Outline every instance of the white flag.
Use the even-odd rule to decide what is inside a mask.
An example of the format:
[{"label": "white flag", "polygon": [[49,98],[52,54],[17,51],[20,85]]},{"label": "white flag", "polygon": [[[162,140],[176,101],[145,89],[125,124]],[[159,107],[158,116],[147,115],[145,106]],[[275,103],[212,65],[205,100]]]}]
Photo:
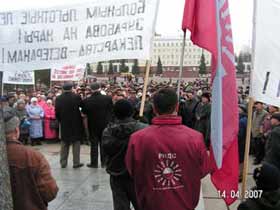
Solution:
[{"label": "white flag", "polygon": [[256,17],[256,35],[254,65],[254,69],[252,74],[252,78],[251,85],[252,86],[251,95],[256,101],[260,101],[268,104],[280,107],[280,0],[260,0],[257,2]]}]

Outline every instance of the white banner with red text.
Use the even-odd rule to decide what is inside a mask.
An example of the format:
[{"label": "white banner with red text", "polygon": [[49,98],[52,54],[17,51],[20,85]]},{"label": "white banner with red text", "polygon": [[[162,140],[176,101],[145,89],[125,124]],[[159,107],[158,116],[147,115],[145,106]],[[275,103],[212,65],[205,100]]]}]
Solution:
[{"label": "white banner with red text", "polygon": [[55,68],[51,69],[51,81],[77,81],[81,80],[84,76],[85,68],[85,66],[81,65],[67,65],[59,68]]}]

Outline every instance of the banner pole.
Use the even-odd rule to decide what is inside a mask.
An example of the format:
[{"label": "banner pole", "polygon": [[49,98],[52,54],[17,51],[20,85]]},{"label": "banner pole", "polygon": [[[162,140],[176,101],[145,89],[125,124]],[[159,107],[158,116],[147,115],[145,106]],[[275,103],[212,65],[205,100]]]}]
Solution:
[{"label": "banner pole", "polygon": [[4,93],[4,72],[1,72],[1,82],[2,80],[1,87],[1,94],[3,97]]},{"label": "banner pole", "polygon": [[183,68],[184,56],[185,52],[186,36],[186,31],[184,31],[184,34],[182,44],[181,56],[180,61],[180,69],[179,73],[178,82],[177,93],[179,99],[180,97],[180,89],[182,77]]},{"label": "banner pole", "polygon": [[149,78],[150,68],[151,64],[150,60],[147,60],[146,65],[146,71],[145,75],[144,84],[143,90],[141,103],[139,115],[141,117],[143,117],[145,103],[146,97],[147,89]]},{"label": "banner pole", "polygon": [[250,97],[249,101],[248,114],[248,118],[246,136],[246,142],[245,149],[244,160],[242,184],[242,200],[244,200],[245,196],[245,194],[247,186],[248,171],[249,165],[249,153],[250,149],[251,133],[252,124],[253,106],[254,102],[253,98]]},{"label": "banner pole", "polygon": [[[248,110],[248,117],[247,126],[246,141],[244,159],[243,173],[242,184],[242,191],[241,198],[243,202],[245,198],[245,194],[247,186],[247,180],[249,164],[249,156],[250,148],[251,134],[252,122],[253,110],[254,100],[251,96],[249,99]],[[254,0],[254,5],[253,20],[252,47],[252,58],[251,63],[252,65],[250,78],[250,82],[252,85],[252,72],[254,69],[255,46],[256,40],[256,25],[257,5],[257,0]]]},{"label": "banner pole", "polygon": [[3,97],[4,93],[4,84],[2,80],[1,89],[1,94]]}]

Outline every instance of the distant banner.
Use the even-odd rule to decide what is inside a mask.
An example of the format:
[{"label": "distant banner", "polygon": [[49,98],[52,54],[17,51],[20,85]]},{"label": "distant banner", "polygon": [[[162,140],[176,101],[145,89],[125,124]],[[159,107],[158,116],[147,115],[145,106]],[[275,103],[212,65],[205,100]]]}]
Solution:
[{"label": "distant banner", "polygon": [[0,69],[4,71],[20,69],[30,70],[37,69],[44,69],[71,64],[90,63],[101,61],[123,59],[150,59],[152,38],[154,34],[155,23],[159,0],[103,0],[80,5],[20,11],[8,12],[0,12]]},{"label": "distant banner", "polygon": [[280,22],[279,24],[280,16],[280,0],[268,0],[264,1],[258,1],[257,6],[256,31],[256,42],[254,64],[254,68],[252,73],[251,88],[252,86],[251,95],[256,101],[260,101],[268,104],[280,107],[280,72],[279,68],[280,64]]},{"label": "distant banner", "polygon": [[81,66],[70,65],[60,68],[55,68],[51,69],[51,81],[78,81],[82,79],[84,75],[85,70],[85,66]]},{"label": "distant banner", "polygon": [[7,84],[11,84],[28,85],[33,85],[35,84],[34,73],[33,71],[16,71],[10,72],[12,71],[5,71],[7,72],[3,72],[3,83]]}]

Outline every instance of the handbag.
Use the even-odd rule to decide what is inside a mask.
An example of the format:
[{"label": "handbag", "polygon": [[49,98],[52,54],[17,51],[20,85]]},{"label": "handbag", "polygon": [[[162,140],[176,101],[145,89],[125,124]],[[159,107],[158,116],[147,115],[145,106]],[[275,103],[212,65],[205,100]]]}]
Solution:
[{"label": "handbag", "polygon": [[31,122],[27,119],[23,119],[21,122],[20,127],[23,129],[27,129],[31,126]]},{"label": "handbag", "polygon": [[59,128],[59,124],[58,120],[51,120],[50,123],[50,128],[54,130],[58,129]]}]

